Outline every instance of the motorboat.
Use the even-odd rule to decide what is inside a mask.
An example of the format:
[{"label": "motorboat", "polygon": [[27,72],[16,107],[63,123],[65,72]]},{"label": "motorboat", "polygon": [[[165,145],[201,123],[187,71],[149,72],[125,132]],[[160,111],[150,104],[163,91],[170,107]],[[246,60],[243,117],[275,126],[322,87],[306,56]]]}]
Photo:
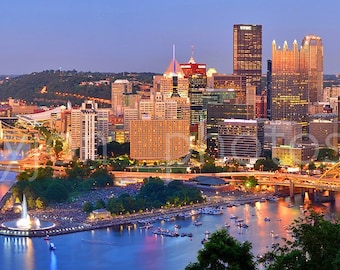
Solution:
[{"label": "motorboat", "polygon": [[194,223],[195,226],[199,226],[202,225],[202,222],[195,220]]},{"label": "motorboat", "polygon": [[52,251],[56,250],[56,248],[54,244],[54,243],[51,242],[49,246],[50,251]]}]

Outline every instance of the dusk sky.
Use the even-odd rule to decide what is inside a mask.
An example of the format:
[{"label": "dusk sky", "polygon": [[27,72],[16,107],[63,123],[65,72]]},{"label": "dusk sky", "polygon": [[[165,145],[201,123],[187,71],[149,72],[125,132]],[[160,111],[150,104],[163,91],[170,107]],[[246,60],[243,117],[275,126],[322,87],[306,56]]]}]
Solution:
[{"label": "dusk sky", "polygon": [[266,68],[266,60],[271,58],[271,43],[274,38],[280,47],[286,39],[291,49],[294,38],[300,45],[304,35],[313,34],[322,37],[324,49],[324,74],[340,74],[340,22],[339,17],[340,1],[330,0],[288,0],[284,1],[254,0],[231,1],[227,0],[174,0],[170,1],[156,0],[64,0],[53,1],[39,0],[23,1],[19,0],[3,0],[0,9],[0,74],[23,74],[53,69],[99,72],[118,72],[127,71],[164,73],[172,57],[172,45],[176,44],[176,59],[181,63],[187,62],[191,54],[191,46],[194,46],[194,57],[197,63],[206,63],[208,68],[213,67],[220,73],[232,73],[233,24],[263,24],[263,72]]}]

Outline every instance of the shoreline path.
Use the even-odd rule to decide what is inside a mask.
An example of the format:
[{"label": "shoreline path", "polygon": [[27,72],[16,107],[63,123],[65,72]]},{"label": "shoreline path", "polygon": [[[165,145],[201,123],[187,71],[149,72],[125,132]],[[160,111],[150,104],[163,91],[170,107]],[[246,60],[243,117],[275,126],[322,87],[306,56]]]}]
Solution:
[{"label": "shoreline path", "polygon": [[[40,221],[49,221],[55,223],[55,227],[45,230],[29,230],[28,236],[33,237],[40,237],[48,235],[57,235],[97,229],[116,226],[136,224],[138,222],[146,220],[167,219],[173,217],[178,217],[179,214],[206,207],[212,207],[225,206],[229,204],[238,204],[253,203],[271,195],[272,194],[246,194],[238,191],[222,193],[217,197],[212,193],[207,195],[207,202],[192,205],[166,209],[158,209],[146,212],[114,216],[107,218],[90,220],[87,213],[83,212],[82,207],[83,203],[87,201],[94,203],[99,199],[103,199],[105,201],[111,197],[117,197],[123,193],[134,194],[138,192],[138,186],[128,187],[123,188],[119,187],[115,187],[95,190],[84,194],[71,203],[56,204],[43,210],[29,210],[30,217],[38,217]],[[16,214],[11,211],[2,211],[0,218],[0,223],[19,218],[21,214]],[[27,236],[25,233],[20,234],[0,228],[0,234],[4,235]]]}]

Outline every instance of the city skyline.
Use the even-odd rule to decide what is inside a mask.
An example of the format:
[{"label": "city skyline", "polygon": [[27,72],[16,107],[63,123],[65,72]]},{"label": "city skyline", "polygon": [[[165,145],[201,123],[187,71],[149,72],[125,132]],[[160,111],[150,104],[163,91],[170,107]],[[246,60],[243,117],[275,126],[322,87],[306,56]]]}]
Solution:
[{"label": "city skyline", "polygon": [[50,3],[34,0],[27,3],[20,3],[13,1],[1,4],[0,29],[2,36],[0,44],[0,74],[6,75],[36,72],[53,69],[101,72],[150,72],[163,73],[172,57],[172,45],[176,44],[176,58],[181,64],[189,61],[194,45],[194,57],[197,62],[207,64],[207,68],[214,68],[221,73],[231,74],[233,70],[233,24],[262,24],[263,40],[262,74],[266,72],[266,61],[271,58],[271,46],[273,39],[281,47],[286,39],[289,45],[296,39],[300,47],[303,38],[311,33],[321,37],[324,47],[324,74],[337,74],[340,70],[340,54],[339,50],[340,38],[335,34],[340,26],[340,23],[336,20],[339,3],[328,0],[321,2],[315,0],[298,2],[291,0],[280,2],[253,1],[247,0],[240,3],[218,0],[208,1],[198,0],[158,2],[154,0],[142,1],[132,0],[115,2],[104,0],[100,2],[81,1],[77,0],[70,2],[65,0]]}]

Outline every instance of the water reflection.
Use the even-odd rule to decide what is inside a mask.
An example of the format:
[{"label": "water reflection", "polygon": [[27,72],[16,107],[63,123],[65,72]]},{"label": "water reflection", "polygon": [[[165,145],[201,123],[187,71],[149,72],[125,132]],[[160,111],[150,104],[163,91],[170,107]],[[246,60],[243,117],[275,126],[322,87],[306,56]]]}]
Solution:
[{"label": "water reflection", "polygon": [[[33,270],[35,269],[34,264],[34,248],[31,239],[26,237],[4,237],[3,251],[5,256],[8,260],[2,262],[6,265],[10,264],[12,266],[8,268],[4,267],[4,269],[22,269]],[[22,256],[23,260],[17,261],[16,259],[18,255]],[[22,264],[22,267],[18,266]]]},{"label": "water reflection", "polygon": [[57,270],[57,257],[55,252],[53,251],[51,251],[50,254],[50,270]]}]

